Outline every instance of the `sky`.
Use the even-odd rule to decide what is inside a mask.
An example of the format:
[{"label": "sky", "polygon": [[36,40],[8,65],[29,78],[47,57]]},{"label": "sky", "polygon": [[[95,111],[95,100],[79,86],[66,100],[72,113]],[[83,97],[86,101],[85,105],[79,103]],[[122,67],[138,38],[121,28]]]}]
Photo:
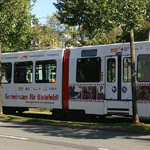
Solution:
[{"label": "sky", "polygon": [[51,15],[55,12],[56,12],[55,6],[52,4],[55,2],[57,2],[57,0],[37,0],[31,12],[36,15],[36,19],[37,17],[41,23],[44,24],[46,21],[46,19],[42,17],[52,16]]}]

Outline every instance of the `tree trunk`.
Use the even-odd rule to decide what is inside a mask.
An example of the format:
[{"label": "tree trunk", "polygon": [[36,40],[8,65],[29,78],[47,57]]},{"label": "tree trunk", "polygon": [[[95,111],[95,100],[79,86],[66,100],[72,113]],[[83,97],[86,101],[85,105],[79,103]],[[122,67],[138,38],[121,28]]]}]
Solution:
[{"label": "tree trunk", "polygon": [[82,46],[85,46],[84,35],[83,31],[84,32],[82,29],[81,25],[79,25],[79,30],[81,41]]},{"label": "tree trunk", "polygon": [[131,84],[132,88],[132,99],[133,115],[133,122],[137,124],[139,123],[139,119],[137,106],[136,93],[136,78],[135,63],[135,51],[134,36],[134,30],[135,29],[131,28],[130,33],[130,39],[131,55],[131,64],[132,62],[131,68],[132,80]]},{"label": "tree trunk", "polygon": [[1,69],[2,71],[1,66],[1,42],[0,45],[0,113],[1,115],[3,111],[2,110],[2,91],[1,88],[2,90],[1,83]]}]

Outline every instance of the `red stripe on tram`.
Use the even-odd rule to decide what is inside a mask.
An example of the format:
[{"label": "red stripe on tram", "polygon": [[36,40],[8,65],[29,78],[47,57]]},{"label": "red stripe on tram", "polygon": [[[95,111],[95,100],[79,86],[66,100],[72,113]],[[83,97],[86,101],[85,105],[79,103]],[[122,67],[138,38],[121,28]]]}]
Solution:
[{"label": "red stripe on tram", "polygon": [[62,93],[62,105],[63,109],[69,109],[69,100],[68,102],[69,94],[69,62],[70,54],[70,50],[66,50],[64,51],[63,64],[63,78]]}]

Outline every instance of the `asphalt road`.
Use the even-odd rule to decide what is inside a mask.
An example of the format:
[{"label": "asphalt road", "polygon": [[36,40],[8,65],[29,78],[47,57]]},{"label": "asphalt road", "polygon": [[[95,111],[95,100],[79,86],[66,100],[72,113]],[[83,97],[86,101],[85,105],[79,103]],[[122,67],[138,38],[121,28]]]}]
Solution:
[{"label": "asphalt road", "polygon": [[133,132],[131,133],[123,131],[116,131],[118,130],[113,131],[89,129],[87,128],[66,127],[54,125],[37,125],[20,123],[6,122],[0,122],[0,150],[150,150],[150,135],[142,133],[135,133]]}]

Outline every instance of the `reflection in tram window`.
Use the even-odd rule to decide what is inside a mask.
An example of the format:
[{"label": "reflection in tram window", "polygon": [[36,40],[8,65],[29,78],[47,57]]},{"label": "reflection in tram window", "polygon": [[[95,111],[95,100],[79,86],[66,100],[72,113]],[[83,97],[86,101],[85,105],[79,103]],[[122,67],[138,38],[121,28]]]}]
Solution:
[{"label": "reflection in tram window", "polygon": [[56,81],[56,61],[54,60],[47,60],[49,61],[45,60],[47,61],[37,61],[36,64],[36,79],[35,79],[37,83],[55,83]]},{"label": "reflection in tram window", "polygon": [[131,58],[127,57],[123,59],[123,67],[124,71],[123,80],[125,82],[131,82]]},{"label": "reflection in tram window", "polygon": [[31,62],[17,62],[16,64],[15,62],[14,71],[14,83],[31,83],[32,81],[32,71],[33,63]]},{"label": "reflection in tram window", "polygon": [[149,82],[150,80],[150,54],[141,54],[143,55],[139,55],[138,58],[138,70],[137,68],[138,73],[137,76],[138,74],[138,79],[136,79],[140,82]]},{"label": "reflection in tram window", "polygon": [[99,57],[95,57],[93,58],[79,58],[77,61],[77,74],[76,78],[77,82],[98,82],[100,81],[101,65],[101,59]]},{"label": "reflection in tram window", "polygon": [[7,83],[11,83],[11,79],[12,69],[12,64],[10,63],[2,63],[2,72],[1,83],[4,83],[2,84]]},{"label": "reflection in tram window", "polygon": [[116,81],[116,62],[114,58],[111,58],[107,60],[107,80],[108,82],[112,82],[112,83]]}]

